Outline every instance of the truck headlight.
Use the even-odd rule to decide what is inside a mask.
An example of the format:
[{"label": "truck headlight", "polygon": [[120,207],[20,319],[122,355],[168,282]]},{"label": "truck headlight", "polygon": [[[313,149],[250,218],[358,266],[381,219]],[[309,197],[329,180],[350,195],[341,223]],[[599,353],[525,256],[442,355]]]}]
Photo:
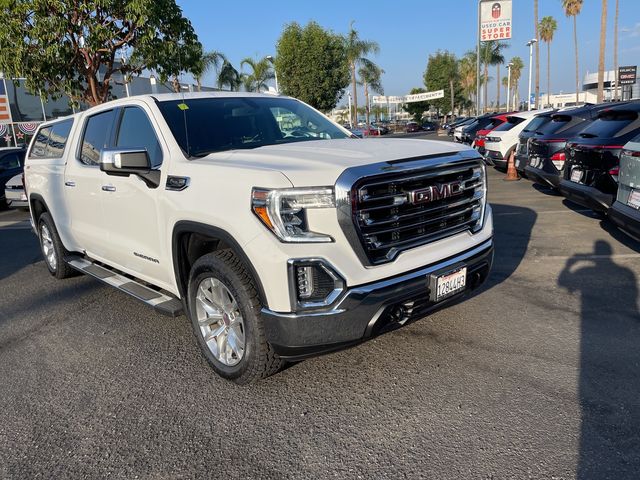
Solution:
[{"label": "truck headlight", "polygon": [[282,242],[301,243],[326,243],[334,241],[329,235],[310,231],[308,227],[306,211],[310,209],[323,208],[335,208],[335,197],[333,187],[321,187],[318,188],[266,189],[254,188],[252,192],[252,210],[265,226],[271,230]]}]

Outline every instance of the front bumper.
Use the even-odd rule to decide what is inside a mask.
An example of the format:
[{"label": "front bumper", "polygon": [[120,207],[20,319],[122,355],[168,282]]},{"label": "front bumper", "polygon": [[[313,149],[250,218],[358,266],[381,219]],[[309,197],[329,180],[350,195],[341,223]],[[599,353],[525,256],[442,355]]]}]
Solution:
[{"label": "front bumper", "polygon": [[558,190],[561,180],[560,174],[550,173],[538,168],[527,166],[525,170],[527,177],[536,183],[553,188]]},{"label": "front bumper", "polygon": [[608,215],[611,221],[622,230],[628,233],[638,239],[640,239],[640,210],[633,208],[618,201],[615,201],[609,211]]},{"label": "front bumper", "polygon": [[[399,327],[412,320],[420,318],[434,310],[458,300],[482,284],[489,275],[493,259],[493,242],[491,239],[474,248],[437,263],[387,279],[347,289],[337,303],[329,309],[305,313],[278,313],[265,308],[261,312],[267,339],[277,353],[283,358],[298,359],[331,351],[355,344],[382,333]],[[467,267],[466,289],[462,292],[437,303],[430,300],[430,278],[462,265]]]},{"label": "front bumper", "polygon": [[614,195],[604,193],[594,187],[584,185],[562,179],[559,185],[560,192],[568,199],[573,202],[597,212],[607,213],[614,200]]}]

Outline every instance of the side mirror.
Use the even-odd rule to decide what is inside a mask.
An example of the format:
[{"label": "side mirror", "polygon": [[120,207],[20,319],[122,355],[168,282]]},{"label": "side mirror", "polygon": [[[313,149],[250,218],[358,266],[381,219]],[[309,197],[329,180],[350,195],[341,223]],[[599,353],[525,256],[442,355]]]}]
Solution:
[{"label": "side mirror", "polygon": [[129,148],[131,149],[106,149],[102,150],[100,160],[100,169],[108,174],[123,175],[143,173],[151,170],[151,163],[146,149]]},{"label": "side mirror", "polygon": [[153,170],[148,153],[144,148],[119,148],[115,149],[103,149],[100,158],[100,170],[104,172],[108,175],[119,176],[129,176],[133,174],[138,176],[151,188],[159,187],[161,174],[160,170]]}]

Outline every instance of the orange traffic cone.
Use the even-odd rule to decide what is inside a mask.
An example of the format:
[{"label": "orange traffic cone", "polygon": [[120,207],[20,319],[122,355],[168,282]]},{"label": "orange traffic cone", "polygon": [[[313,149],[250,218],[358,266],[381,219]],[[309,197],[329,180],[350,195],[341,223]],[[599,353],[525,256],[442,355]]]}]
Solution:
[{"label": "orange traffic cone", "polygon": [[520,180],[520,178],[517,171],[515,167],[515,163],[514,159],[515,155],[515,151],[512,151],[509,157],[507,171],[507,173],[503,180],[508,181]]}]

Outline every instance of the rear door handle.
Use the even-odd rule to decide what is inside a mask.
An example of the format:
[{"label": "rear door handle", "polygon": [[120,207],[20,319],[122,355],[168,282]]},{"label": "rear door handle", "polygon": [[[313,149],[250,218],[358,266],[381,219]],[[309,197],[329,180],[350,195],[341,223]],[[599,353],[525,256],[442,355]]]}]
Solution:
[{"label": "rear door handle", "polygon": [[65,186],[70,187],[75,187],[76,185],[77,184],[73,181],[65,181]]},{"label": "rear door handle", "polygon": [[101,187],[103,191],[110,192],[114,192],[116,191],[116,187],[112,185],[104,185]]}]

